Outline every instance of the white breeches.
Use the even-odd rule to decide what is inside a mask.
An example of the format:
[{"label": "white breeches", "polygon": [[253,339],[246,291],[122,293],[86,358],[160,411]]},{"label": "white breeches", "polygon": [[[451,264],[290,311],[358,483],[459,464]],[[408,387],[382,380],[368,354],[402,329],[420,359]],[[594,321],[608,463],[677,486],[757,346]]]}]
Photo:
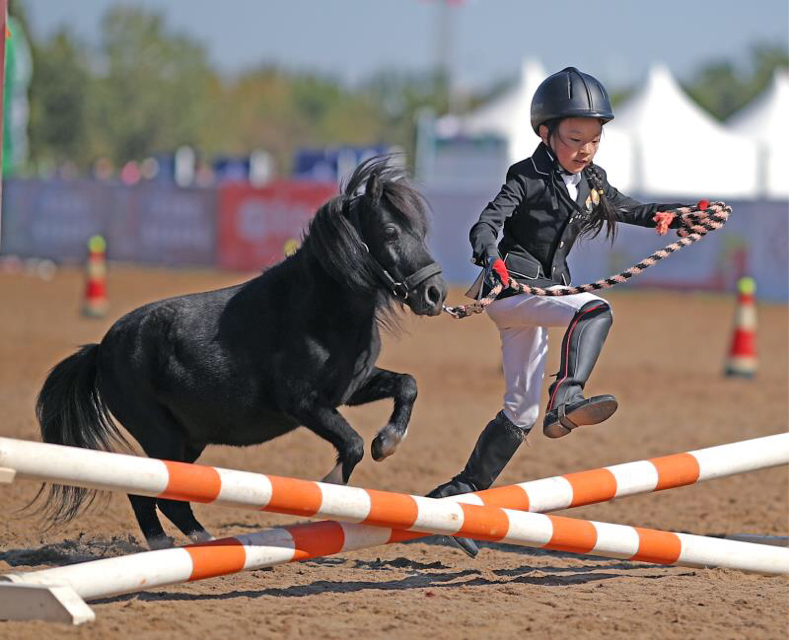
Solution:
[{"label": "white breeches", "polygon": [[548,327],[559,326],[567,327],[577,311],[587,303],[595,301],[608,302],[597,296],[587,293],[558,297],[535,296],[530,294],[520,294],[494,301],[485,309],[500,331],[505,389],[503,408],[505,415],[516,425],[528,431],[536,422],[540,411],[539,401],[541,396],[548,346]]}]

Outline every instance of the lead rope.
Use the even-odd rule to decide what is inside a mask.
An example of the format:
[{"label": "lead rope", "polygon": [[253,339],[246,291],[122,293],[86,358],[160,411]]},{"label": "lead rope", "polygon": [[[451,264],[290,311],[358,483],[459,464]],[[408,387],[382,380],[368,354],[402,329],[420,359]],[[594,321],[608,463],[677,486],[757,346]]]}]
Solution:
[{"label": "lead rope", "polygon": [[[591,283],[572,287],[559,286],[548,289],[521,284],[510,277],[508,287],[519,293],[527,293],[538,296],[558,297],[610,288],[626,281],[675,252],[699,240],[711,231],[722,228],[726,224],[732,209],[723,202],[712,202],[703,209],[698,206],[682,207],[667,211],[675,213],[679,217],[682,226],[676,230],[679,240],[655,252],[635,265],[620,273]],[[444,311],[458,320],[481,312],[500,294],[504,287],[501,282],[494,286],[486,297],[472,303],[456,306],[442,306]]]}]

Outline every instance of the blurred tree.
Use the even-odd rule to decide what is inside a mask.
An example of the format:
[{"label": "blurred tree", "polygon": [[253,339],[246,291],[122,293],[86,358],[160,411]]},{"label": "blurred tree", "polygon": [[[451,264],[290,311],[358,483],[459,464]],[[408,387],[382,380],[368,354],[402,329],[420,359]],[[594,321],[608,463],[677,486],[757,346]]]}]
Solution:
[{"label": "blurred tree", "polygon": [[408,159],[412,161],[414,156],[416,129],[416,113],[423,108],[429,108],[440,115],[446,112],[448,101],[446,93],[446,86],[437,81],[434,73],[416,74],[406,74],[393,70],[383,70],[373,75],[360,88],[369,98],[375,106],[380,119],[380,135],[383,142],[400,146],[405,150]]},{"label": "blurred tree", "polygon": [[290,167],[295,149],[306,147],[374,144],[381,141],[380,117],[375,104],[365,96],[345,89],[336,81],[311,75],[289,74],[273,66],[263,66],[248,72],[225,84],[217,84],[212,89],[212,107],[211,126],[203,129],[201,135],[201,145],[207,152],[247,153],[257,148],[265,149],[274,156],[281,171],[287,171]]},{"label": "blurred tree", "polygon": [[100,76],[95,80],[92,90],[90,109],[91,127],[91,151],[94,156],[106,155],[119,164],[132,159],[140,159],[155,152],[170,151],[183,144],[195,144],[200,127],[208,125],[210,87],[213,75],[202,46],[187,37],[168,32],[161,15],[125,6],[115,6],[106,13],[101,24]]},{"label": "blurred tree", "polygon": [[752,47],[750,69],[738,70],[730,60],[717,60],[704,65],[684,88],[696,102],[720,120],[724,120],[743,107],[765,89],[771,80],[775,68],[789,68],[789,54],[785,45],[761,43]]},{"label": "blurred tree", "polygon": [[[247,153],[260,148],[273,154],[281,171],[288,172],[295,150],[302,147],[387,144],[401,146],[413,160],[417,112],[426,106],[439,115],[446,112],[448,99],[446,83],[433,72],[414,74],[384,69],[353,89],[332,78],[288,71],[266,64],[231,78],[221,78],[210,68],[202,45],[168,29],[161,14],[115,3],[106,13],[101,24],[101,44],[93,53],[63,29],[41,42],[32,42],[34,71],[31,87],[30,143],[33,160],[38,163],[72,162],[83,168],[102,155],[111,158],[117,165],[158,152],[171,152],[188,143],[207,155]],[[759,44],[753,47],[751,64],[744,70],[726,59],[713,60],[701,67],[684,87],[700,105],[722,120],[751,100],[767,85],[775,68],[789,66],[785,45]],[[502,82],[465,100],[467,108],[477,107],[507,86]],[[617,103],[628,95],[627,87],[613,96]]]},{"label": "blurred tree", "polygon": [[62,28],[45,41],[32,47],[33,73],[30,88],[30,151],[31,161],[39,165],[58,164],[68,161],[83,165],[88,159],[88,149],[86,142],[89,134],[87,110],[90,76],[83,48]]}]

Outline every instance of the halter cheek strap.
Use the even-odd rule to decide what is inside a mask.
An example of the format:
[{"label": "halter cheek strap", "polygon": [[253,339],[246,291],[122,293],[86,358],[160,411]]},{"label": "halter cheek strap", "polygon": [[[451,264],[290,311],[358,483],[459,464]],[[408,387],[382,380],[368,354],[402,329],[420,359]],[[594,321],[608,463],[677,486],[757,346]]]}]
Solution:
[{"label": "halter cheek strap", "polygon": [[434,262],[423,267],[401,281],[397,281],[391,274],[372,254],[363,236],[359,219],[358,206],[356,206],[356,199],[363,196],[357,196],[357,198],[349,199],[343,206],[343,212],[349,220],[357,235],[360,244],[370,258],[370,266],[395,297],[407,300],[411,291],[417,288],[421,283],[434,276],[441,273],[442,269],[438,263]]}]

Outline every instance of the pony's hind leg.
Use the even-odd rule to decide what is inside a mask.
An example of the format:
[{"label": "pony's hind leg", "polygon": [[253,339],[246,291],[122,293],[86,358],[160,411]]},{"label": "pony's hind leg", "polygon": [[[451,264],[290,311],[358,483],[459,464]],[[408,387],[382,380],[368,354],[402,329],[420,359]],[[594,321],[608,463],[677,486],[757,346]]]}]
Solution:
[{"label": "pony's hind leg", "polygon": [[148,497],[130,494],[128,497],[141,530],[148,544],[151,549],[161,549],[173,546],[174,540],[166,534],[156,513],[156,499]]},{"label": "pony's hind leg", "polygon": [[[116,416],[137,441],[149,457],[173,461],[192,462],[200,455],[204,446],[191,443],[186,440],[188,430],[180,425],[168,409],[160,404],[151,402],[147,396],[137,397],[135,404],[128,403],[117,411]],[[163,548],[172,546],[174,540],[166,534],[156,512],[156,506],[182,532],[193,540],[210,540],[210,536],[194,517],[189,503],[163,499],[129,495],[131,504],[142,532],[151,548]]]},{"label": "pony's hind leg", "polygon": [[[212,539],[212,537],[195,518],[189,502],[160,498],[155,501],[159,509],[180,531],[194,542],[204,542]],[[203,451],[203,447],[193,446],[187,446],[183,461],[189,463],[194,462]]]},{"label": "pony's hind leg", "polygon": [[351,406],[363,404],[390,397],[394,399],[394,407],[388,423],[378,432],[371,446],[371,454],[376,461],[382,460],[394,453],[401,441],[405,438],[413,406],[417,396],[417,385],[415,379],[407,374],[402,374],[382,369],[376,367],[364,384],[352,395],[347,404]]}]

